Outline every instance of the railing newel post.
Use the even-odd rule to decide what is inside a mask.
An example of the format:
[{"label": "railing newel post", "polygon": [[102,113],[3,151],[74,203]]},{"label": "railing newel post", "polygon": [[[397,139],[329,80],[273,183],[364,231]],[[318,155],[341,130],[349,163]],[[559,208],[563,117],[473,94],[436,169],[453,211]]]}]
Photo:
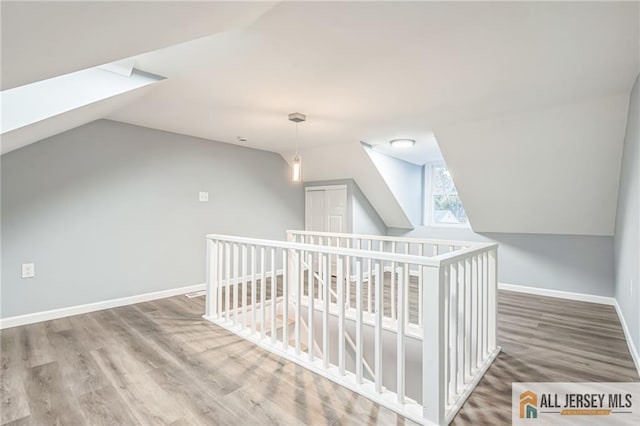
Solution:
[{"label": "railing newel post", "polygon": [[217,297],[218,293],[217,288],[219,286],[218,277],[218,244],[208,238],[206,239],[207,261],[207,287],[206,292],[207,296],[206,305],[206,316],[212,318],[217,318],[219,314],[217,310]]},{"label": "railing newel post", "polygon": [[445,384],[445,347],[447,343],[444,331],[444,322],[448,319],[444,318],[444,306],[447,302],[444,267],[422,267],[423,281],[425,288],[422,295],[422,304],[424,324],[422,330],[423,334],[422,339],[422,397],[423,417],[427,420],[439,425],[445,424],[445,407],[447,400]]},{"label": "railing newel post", "polygon": [[489,353],[491,353],[497,348],[497,295],[498,273],[498,264],[497,247],[490,250],[488,254],[489,272],[488,270],[489,290]]}]

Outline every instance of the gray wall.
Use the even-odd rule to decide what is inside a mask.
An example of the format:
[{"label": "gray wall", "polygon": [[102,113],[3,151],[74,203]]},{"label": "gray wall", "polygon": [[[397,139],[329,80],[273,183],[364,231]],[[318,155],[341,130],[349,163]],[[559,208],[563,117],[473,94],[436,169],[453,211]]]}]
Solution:
[{"label": "gray wall", "polygon": [[491,241],[499,244],[499,282],[556,290],[583,293],[602,296],[614,296],[613,271],[613,237],[608,237],[529,234],[509,234],[495,233],[479,235],[468,228],[422,227],[409,232],[389,228],[389,235],[474,241]]},{"label": "gray wall", "polygon": [[640,349],[640,206],[640,75],[636,80],[631,93],[623,155],[618,201],[614,242],[615,252],[615,296],[628,326],[636,349]]},{"label": "gray wall", "polygon": [[[36,143],[2,156],[2,279],[0,313],[2,318],[202,283],[205,279],[205,233],[219,233],[278,239],[284,239],[286,228],[303,228],[303,190],[289,182],[289,168],[285,161],[277,154],[109,121],[101,120]],[[20,279],[20,263],[35,262],[36,278]],[[209,203],[198,202],[198,191],[209,191]]]}]

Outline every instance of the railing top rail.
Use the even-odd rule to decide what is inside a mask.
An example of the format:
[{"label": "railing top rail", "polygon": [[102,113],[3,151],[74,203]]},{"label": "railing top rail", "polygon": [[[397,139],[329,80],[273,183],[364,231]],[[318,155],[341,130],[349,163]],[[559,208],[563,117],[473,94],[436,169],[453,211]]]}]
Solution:
[{"label": "railing top rail", "polygon": [[453,252],[444,253],[440,255],[432,257],[432,259],[440,261],[440,265],[443,266],[462,260],[481,253],[490,251],[498,248],[498,243],[483,243],[483,244],[476,246],[464,248]]},{"label": "railing top rail", "polygon": [[362,250],[310,244],[289,242],[285,241],[261,239],[215,234],[209,234],[205,237],[210,240],[214,240],[275,248],[289,249],[326,254],[340,255],[363,258],[419,265],[423,266],[436,267],[440,267],[440,260],[423,256],[411,255],[377,251]]},{"label": "railing top rail", "polygon": [[381,241],[421,244],[445,245],[449,245],[471,247],[483,247],[487,245],[487,243],[455,240],[448,240],[406,237],[384,236],[375,235],[341,233],[321,232],[301,230],[286,230],[287,234],[306,235],[339,238],[362,239],[367,239]]}]

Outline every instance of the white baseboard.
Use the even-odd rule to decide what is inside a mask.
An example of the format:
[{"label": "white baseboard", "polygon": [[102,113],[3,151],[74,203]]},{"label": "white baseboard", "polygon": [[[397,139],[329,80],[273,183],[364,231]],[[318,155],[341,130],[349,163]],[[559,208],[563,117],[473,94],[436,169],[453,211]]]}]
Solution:
[{"label": "white baseboard", "polygon": [[543,289],[532,287],[503,283],[499,283],[497,288],[504,290],[532,294],[550,297],[560,298],[588,302],[614,306],[625,336],[626,341],[632,358],[639,376],[640,376],[640,356],[637,349],[634,344],[624,317],[617,301],[614,297],[609,297],[578,293],[555,290]]},{"label": "white baseboard", "polygon": [[205,290],[205,284],[194,285],[171,289],[148,293],[121,298],[86,304],[51,310],[16,316],[0,319],[0,329],[4,329],[19,326],[45,321],[87,313],[107,309],[128,305],[149,301],[165,298],[197,291]]},{"label": "white baseboard", "polygon": [[543,296],[566,299],[608,305],[614,306],[616,302],[614,297],[610,297],[579,293],[533,287],[504,283],[498,283],[498,289],[516,292],[532,294]]},{"label": "white baseboard", "polygon": [[620,321],[625,337],[629,350],[635,365],[637,372],[640,377],[640,357],[637,349],[634,344],[626,322],[618,303],[616,300],[614,305]]}]

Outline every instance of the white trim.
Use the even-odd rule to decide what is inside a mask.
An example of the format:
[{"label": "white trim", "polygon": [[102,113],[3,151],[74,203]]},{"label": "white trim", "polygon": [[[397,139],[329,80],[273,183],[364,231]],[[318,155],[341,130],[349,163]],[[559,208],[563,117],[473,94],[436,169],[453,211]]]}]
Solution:
[{"label": "white trim", "polygon": [[339,184],[337,185],[332,185],[312,186],[314,185],[305,186],[305,193],[309,191],[331,190],[336,190],[343,189],[347,190],[347,185],[345,184]]},{"label": "white trim", "polygon": [[559,298],[580,301],[600,304],[611,305],[611,306],[615,305],[615,298],[611,297],[564,291],[525,286],[514,284],[502,283],[498,283],[498,289],[516,292],[532,294],[549,297]]},{"label": "white trim", "polygon": [[624,334],[627,345],[639,377],[640,375],[640,356],[638,350],[635,346],[626,322],[617,300],[613,297],[600,296],[587,294],[545,289],[504,283],[498,283],[498,289],[503,290],[525,293],[558,298],[595,303],[613,306],[615,309]]},{"label": "white trim", "polygon": [[138,303],[165,298],[197,291],[205,290],[205,283],[153,292],[81,305],[67,307],[0,319],[0,329],[4,329],[19,326],[71,316]]},{"label": "white trim", "polygon": [[633,341],[626,322],[618,303],[616,299],[614,305],[622,327],[629,350],[639,376],[640,376],[640,357],[637,349],[634,345]]},{"label": "white trim", "polygon": [[587,294],[545,289],[531,287],[504,283],[498,283],[498,289],[504,290],[538,295],[587,302],[609,305],[614,307],[620,322],[630,353],[639,376],[640,376],[640,356],[638,350],[635,346],[626,322],[618,303],[614,297],[599,296]]}]

